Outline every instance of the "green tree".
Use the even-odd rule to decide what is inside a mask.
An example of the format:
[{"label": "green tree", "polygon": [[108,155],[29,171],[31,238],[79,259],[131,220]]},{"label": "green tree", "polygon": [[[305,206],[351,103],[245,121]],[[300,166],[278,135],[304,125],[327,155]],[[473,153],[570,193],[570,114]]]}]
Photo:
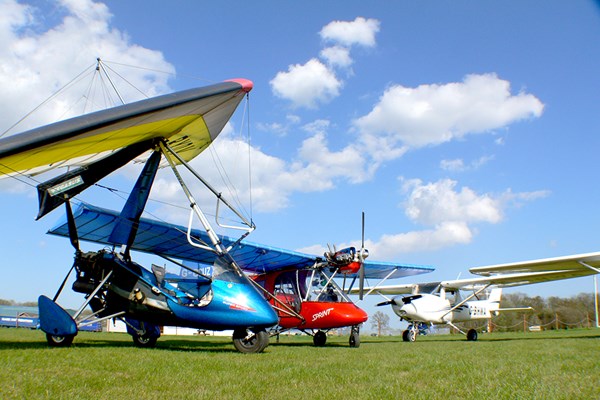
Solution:
[{"label": "green tree", "polygon": [[387,331],[389,328],[389,316],[380,311],[378,311],[370,317],[371,323],[371,327],[377,329],[377,332],[378,336],[381,336],[383,332]]}]

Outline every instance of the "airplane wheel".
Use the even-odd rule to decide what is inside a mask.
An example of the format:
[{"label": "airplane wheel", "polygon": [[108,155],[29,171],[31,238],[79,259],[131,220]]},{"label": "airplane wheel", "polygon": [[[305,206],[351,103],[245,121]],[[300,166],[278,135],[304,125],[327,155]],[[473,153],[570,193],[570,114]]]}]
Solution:
[{"label": "airplane wheel", "polygon": [[349,342],[350,347],[353,348],[358,348],[360,345],[360,337],[358,332],[352,331],[350,335]]},{"label": "airplane wheel", "polygon": [[325,344],[327,340],[327,336],[325,332],[320,330],[314,334],[313,339],[314,346],[319,347],[323,347]]},{"label": "airplane wheel", "polygon": [[478,336],[477,331],[474,329],[470,329],[467,333],[467,341],[476,341]]},{"label": "airplane wheel", "polygon": [[134,335],[136,334],[132,335],[133,341],[136,347],[147,348],[151,348],[155,347],[158,337],[154,336],[144,335]]},{"label": "airplane wheel", "polygon": [[403,332],[402,337],[404,342],[412,342],[416,341],[417,331],[413,329],[408,329],[404,331]]},{"label": "airplane wheel", "polygon": [[75,335],[58,336],[52,335],[47,333],[46,336],[49,346],[54,347],[67,347],[71,345],[73,341]]},{"label": "airplane wheel", "polygon": [[408,338],[409,332],[409,330],[404,330],[402,334],[402,337],[403,341],[408,342],[409,340],[409,336]]},{"label": "airplane wheel", "polygon": [[269,334],[265,330],[253,331],[245,329],[234,330],[233,337],[233,341],[235,348],[239,351],[243,353],[260,353],[268,346],[269,342]]}]

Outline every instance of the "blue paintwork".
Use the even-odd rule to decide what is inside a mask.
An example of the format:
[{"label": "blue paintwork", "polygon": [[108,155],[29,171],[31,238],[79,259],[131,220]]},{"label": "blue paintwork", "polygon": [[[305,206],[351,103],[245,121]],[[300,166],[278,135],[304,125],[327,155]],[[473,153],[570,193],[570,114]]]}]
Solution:
[{"label": "blue paintwork", "polygon": [[40,329],[49,334],[56,336],[73,336],[77,334],[77,326],[70,314],[53,301],[44,295],[38,297],[38,303],[40,323]]}]

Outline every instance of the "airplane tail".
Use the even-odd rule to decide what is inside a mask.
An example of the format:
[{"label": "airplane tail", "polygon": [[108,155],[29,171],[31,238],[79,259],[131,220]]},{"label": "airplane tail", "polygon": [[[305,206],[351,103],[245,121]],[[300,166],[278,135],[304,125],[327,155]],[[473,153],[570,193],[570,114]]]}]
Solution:
[{"label": "airplane tail", "polygon": [[502,290],[502,288],[495,288],[491,289],[488,299],[491,303],[497,303],[499,307],[499,305],[501,300]]}]

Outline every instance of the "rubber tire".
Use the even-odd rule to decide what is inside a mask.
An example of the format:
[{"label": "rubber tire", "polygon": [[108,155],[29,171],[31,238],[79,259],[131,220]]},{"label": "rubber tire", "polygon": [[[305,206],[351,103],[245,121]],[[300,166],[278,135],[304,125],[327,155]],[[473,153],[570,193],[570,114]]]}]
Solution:
[{"label": "rubber tire", "polygon": [[327,340],[327,336],[325,332],[320,330],[314,334],[313,338],[313,342],[314,346],[319,347],[321,347],[325,346]]},{"label": "rubber tire", "polygon": [[466,338],[467,336],[467,341],[476,341],[478,337],[477,331],[474,329],[470,329],[467,333]]},{"label": "rubber tire", "polygon": [[49,346],[54,347],[69,347],[72,343],[75,336],[76,335],[57,336],[47,333],[46,335],[47,341]]},{"label": "rubber tire", "polygon": [[262,353],[269,343],[269,334],[265,330],[253,331],[245,329],[235,330],[232,337],[234,346],[240,353]]},{"label": "rubber tire", "polygon": [[360,336],[358,332],[352,331],[349,338],[349,346],[352,348],[356,348],[360,347]]},{"label": "rubber tire", "polygon": [[154,348],[156,345],[158,338],[159,337],[154,336],[140,335],[132,335],[132,338],[134,343],[136,347],[145,348]]},{"label": "rubber tire", "polygon": [[408,330],[404,330],[402,334],[402,338],[404,342],[408,342],[410,341],[408,336],[410,331],[407,329]]}]

